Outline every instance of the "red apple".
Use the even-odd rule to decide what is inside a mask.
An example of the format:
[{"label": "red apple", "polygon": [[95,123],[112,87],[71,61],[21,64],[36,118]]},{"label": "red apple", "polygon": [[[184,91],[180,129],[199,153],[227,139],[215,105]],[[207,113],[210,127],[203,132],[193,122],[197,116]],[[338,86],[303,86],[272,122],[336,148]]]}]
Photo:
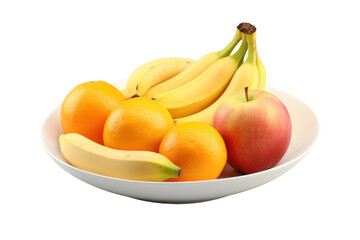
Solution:
[{"label": "red apple", "polygon": [[258,172],[275,166],[281,159],[284,155],[290,143],[292,130],[290,116],[284,104],[276,97],[268,92],[261,90],[248,90],[245,87],[245,92],[240,93],[225,100],[219,106],[216,110],[213,117],[213,125],[220,133],[225,141],[228,153],[228,162],[233,168],[246,174]]}]

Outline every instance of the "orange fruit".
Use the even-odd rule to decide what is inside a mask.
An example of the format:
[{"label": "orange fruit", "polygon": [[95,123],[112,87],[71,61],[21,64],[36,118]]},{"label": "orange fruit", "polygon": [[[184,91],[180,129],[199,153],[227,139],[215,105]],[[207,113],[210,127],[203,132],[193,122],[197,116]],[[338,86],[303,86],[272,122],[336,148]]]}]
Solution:
[{"label": "orange fruit", "polygon": [[159,153],[170,159],[173,163],[182,169],[182,175],[178,178],[173,178],[165,181],[195,181],[216,179],[221,173],[227,161],[227,151],[224,141],[218,131],[213,127],[205,123],[199,122],[186,122],[176,126],[167,133],[160,144]]},{"label": "orange fruit", "polygon": [[60,122],[64,133],[78,133],[100,144],[103,144],[103,130],[106,119],[113,109],[115,109],[124,99],[123,94],[115,87],[110,84],[103,81],[93,81],[80,84],[73,89],[65,98],[61,106],[60,115]]},{"label": "orange fruit", "polygon": [[158,152],[159,145],[163,137],[174,125],[171,115],[167,109],[159,103],[150,99],[142,97],[136,97],[123,102],[115,109],[111,113],[105,123],[103,135],[105,146],[122,150],[140,150]]}]

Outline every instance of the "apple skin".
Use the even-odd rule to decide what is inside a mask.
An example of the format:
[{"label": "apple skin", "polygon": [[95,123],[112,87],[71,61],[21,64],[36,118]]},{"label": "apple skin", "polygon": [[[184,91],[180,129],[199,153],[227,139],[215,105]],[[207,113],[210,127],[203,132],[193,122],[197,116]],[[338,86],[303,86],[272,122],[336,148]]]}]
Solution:
[{"label": "apple skin", "polygon": [[248,102],[244,91],[223,101],[216,110],[213,117],[213,125],[219,132],[225,141],[228,153],[228,164],[237,170],[246,174],[254,173],[265,170],[274,166],[281,160],[287,150],[290,143],[292,130],[291,121],[289,114],[284,104],[276,97],[268,92],[261,90],[248,90]]}]

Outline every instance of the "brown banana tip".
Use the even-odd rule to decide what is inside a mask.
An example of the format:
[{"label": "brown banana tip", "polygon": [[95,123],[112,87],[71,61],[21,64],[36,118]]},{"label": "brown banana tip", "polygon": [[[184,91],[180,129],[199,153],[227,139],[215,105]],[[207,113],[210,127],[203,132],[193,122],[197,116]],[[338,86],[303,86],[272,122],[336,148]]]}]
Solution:
[{"label": "brown banana tip", "polygon": [[131,96],[131,98],[141,97],[137,94],[133,94],[135,95]]},{"label": "brown banana tip", "polygon": [[182,173],[182,169],[181,168],[178,172],[178,177],[180,177]]},{"label": "brown banana tip", "polygon": [[253,25],[252,24],[243,22],[244,23],[240,23],[237,27],[239,30],[241,32],[245,34],[254,34],[252,33],[256,32],[256,27]]}]

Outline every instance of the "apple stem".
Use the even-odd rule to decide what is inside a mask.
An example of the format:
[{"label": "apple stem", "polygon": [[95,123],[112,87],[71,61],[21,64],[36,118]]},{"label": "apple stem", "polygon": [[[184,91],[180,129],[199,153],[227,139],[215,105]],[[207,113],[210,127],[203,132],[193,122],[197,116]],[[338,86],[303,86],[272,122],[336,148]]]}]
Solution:
[{"label": "apple stem", "polygon": [[249,101],[248,96],[248,86],[246,86],[245,89],[246,101],[248,102]]}]

